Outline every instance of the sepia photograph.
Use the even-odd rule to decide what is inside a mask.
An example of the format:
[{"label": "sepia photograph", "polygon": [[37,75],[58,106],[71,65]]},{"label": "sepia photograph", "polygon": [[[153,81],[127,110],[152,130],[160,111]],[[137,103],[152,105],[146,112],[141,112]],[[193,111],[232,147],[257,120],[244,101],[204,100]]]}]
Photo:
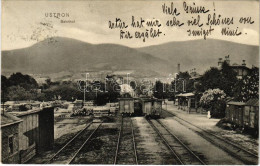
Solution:
[{"label": "sepia photograph", "polygon": [[1,164],[47,164],[124,165],[259,165],[259,144],[259,11],[259,0],[105,0],[1,0],[1,146]]}]

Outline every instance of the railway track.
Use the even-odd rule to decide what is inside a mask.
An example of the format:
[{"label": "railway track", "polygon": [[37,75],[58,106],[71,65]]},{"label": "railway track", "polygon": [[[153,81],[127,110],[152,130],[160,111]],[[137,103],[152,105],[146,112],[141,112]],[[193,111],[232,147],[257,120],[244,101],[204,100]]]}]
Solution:
[{"label": "railway track", "polygon": [[77,155],[90,139],[98,129],[101,126],[102,122],[100,124],[96,124],[97,126],[93,131],[89,130],[88,132],[88,128],[93,124],[92,122],[89,124],[82,130],[69,141],[57,152],[56,152],[46,164],[69,164],[73,162]]},{"label": "railway track", "polygon": [[179,123],[185,126],[199,135],[205,139],[210,142],[214,145],[218,147],[233,157],[239,160],[245,164],[254,165],[258,164],[258,155],[253,153],[249,151],[243,147],[236,145],[237,144],[229,140],[227,140],[211,132],[201,128],[189,122],[184,119],[177,116],[174,113],[164,110],[170,114],[172,114]]},{"label": "railway track", "polygon": [[178,164],[185,165],[205,165],[204,160],[203,162],[197,154],[196,154],[188,147],[175,135],[167,129],[167,127],[157,120],[148,120],[148,121],[152,127],[157,133],[163,141],[165,144],[170,150],[173,153],[174,157],[178,163]]},{"label": "railway track", "polygon": [[129,117],[122,117],[121,122],[120,130],[118,136],[117,146],[114,160],[114,164],[121,164],[134,165],[134,164],[138,165],[138,160],[136,146],[135,139],[134,130],[131,118]]}]

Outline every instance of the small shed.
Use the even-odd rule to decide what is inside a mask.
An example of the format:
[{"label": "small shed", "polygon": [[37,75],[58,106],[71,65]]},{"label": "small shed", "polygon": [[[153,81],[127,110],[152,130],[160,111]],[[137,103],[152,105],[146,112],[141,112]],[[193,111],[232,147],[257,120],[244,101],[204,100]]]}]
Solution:
[{"label": "small shed", "polygon": [[22,119],[22,121],[19,126],[19,146],[21,161],[21,163],[25,163],[38,153],[42,152],[43,151],[50,150],[53,148],[54,142],[54,107],[46,107],[42,108],[37,109],[20,112],[11,112],[12,115],[16,116],[21,119]]},{"label": "small shed", "polygon": [[1,160],[3,164],[18,164],[20,163],[19,146],[19,125],[22,121],[22,120],[8,113],[2,111],[1,114]]},{"label": "small shed", "polygon": [[184,94],[179,94],[175,96],[178,98],[178,108],[183,110],[186,111],[191,111],[191,109],[196,109],[197,107],[197,103],[195,99],[195,94],[193,93],[182,93]]}]

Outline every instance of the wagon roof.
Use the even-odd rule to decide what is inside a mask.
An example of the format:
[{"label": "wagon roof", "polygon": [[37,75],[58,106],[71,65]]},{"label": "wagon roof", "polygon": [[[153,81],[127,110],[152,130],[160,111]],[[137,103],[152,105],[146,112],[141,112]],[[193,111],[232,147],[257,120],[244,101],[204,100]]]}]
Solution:
[{"label": "wagon roof", "polygon": [[241,106],[246,105],[244,104],[246,103],[242,102],[231,101],[226,104],[232,105],[236,105]]},{"label": "wagon roof", "polygon": [[251,99],[247,101],[245,105],[250,106],[259,106],[259,100],[257,99]]},{"label": "wagon roof", "polygon": [[189,97],[194,96],[194,93],[185,93],[176,95],[178,97]]},{"label": "wagon roof", "polygon": [[46,111],[43,109],[47,108],[51,108],[53,106],[46,106],[42,108],[37,108],[25,111],[13,111],[9,113],[15,116],[19,117],[31,114],[34,114],[42,111]]},{"label": "wagon roof", "polygon": [[3,127],[18,123],[22,121],[23,120],[10,114],[6,112],[4,114],[2,111],[1,116],[1,127]]}]

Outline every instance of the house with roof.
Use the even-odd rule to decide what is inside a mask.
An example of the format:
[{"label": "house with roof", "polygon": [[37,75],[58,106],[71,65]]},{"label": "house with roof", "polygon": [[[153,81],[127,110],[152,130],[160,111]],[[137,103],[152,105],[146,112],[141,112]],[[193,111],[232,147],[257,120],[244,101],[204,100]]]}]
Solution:
[{"label": "house with roof", "polygon": [[219,57],[218,66],[220,69],[222,65],[224,62],[227,62],[233,70],[237,73],[237,77],[238,79],[242,79],[242,77],[248,75],[250,71],[250,67],[249,69],[246,65],[246,61],[244,60],[243,59],[241,64],[233,63],[231,66],[229,56],[230,55],[226,56],[225,57],[224,61],[221,57],[220,59]]}]

